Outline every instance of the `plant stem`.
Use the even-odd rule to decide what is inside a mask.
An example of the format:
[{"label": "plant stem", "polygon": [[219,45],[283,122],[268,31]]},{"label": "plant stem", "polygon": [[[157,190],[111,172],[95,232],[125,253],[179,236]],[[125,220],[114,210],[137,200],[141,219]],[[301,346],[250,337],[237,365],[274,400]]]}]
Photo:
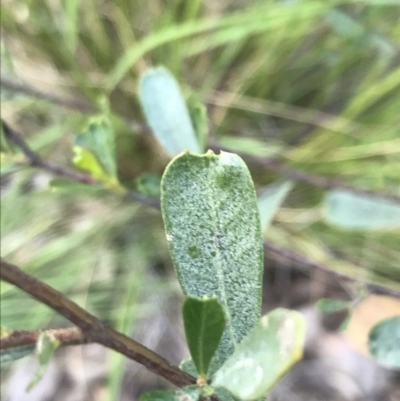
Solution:
[{"label": "plant stem", "polygon": [[50,337],[57,339],[60,343],[60,346],[64,346],[85,344],[91,342],[88,338],[86,338],[78,327],[71,327],[67,328],[54,329],[40,330],[33,330],[29,331],[25,330],[15,330],[11,332],[11,334],[3,336],[0,340],[0,349],[5,349],[19,346],[35,344],[38,340],[41,333],[45,333]]},{"label": "plant stem", "polygon": [[369,283],[362,280],[354,278],[343,273],[330,269],[327,267],[311,260],[288,249],[279,246],[269,241],[264,241],[264,250],[276,259],[282,259],[294,263],[298,270],[302,266],[308,269],[321,271],[330,276],[344,281],[360,283],[372,293],[388,295],[400,299],[400,291],[382,286],[378,284]]},{"label": "plant stem", "polygon": [[0,278],[5,281],[16,286],[36,299],[47,305],[80,328],[86,340],[96,342],[108,348],[112,349],[141,364],[151,371],[180,387],[195,383],[195,378],[182,371],[177,367],[173,365],[157,354],[125,335],[106,325],[92,314],[82,308],[59,292],[42,282],[25,273],[16,266],[0,259]]}]

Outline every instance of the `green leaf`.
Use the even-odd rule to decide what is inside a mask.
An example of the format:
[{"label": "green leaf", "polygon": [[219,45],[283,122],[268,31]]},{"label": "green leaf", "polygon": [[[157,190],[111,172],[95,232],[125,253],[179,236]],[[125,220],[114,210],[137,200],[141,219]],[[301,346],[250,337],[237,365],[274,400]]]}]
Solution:
[{"label": "green leaf", "polygon": [[197,401],[202,394],[203,390],[204,389],[196,385],[189,385],[177,390],[176,390],[175,394],[178,401]]},{"label": "green leaf", "polygon": [[139,176],[136,180],[136,186],[138,191],[146,196],[159,199],[161,194],[161,178],[156,175],[146,173]]},{"label": "green leaf", "polygon": [[[180,365],[180,369],[194,377],[198,377],[199,375],[196,367],[191,357],[187,359],[183,360]],[[213,359],[210,364],[208,368],[207,375],[207,377],[212,377],[214,373],[218,370],[219,366],[216,361],[217,360]]]},{"label": "green leaf", "polygon": [[38,357],[39,365],[38,370],[35,375],[31,381],[28,385],[26,391],[30,391],[38,382],[42,377],[46,368],[55,349],[59,346],[60,342],[56,339],[51,337],[45,333],[41,333],[38,340],[36,344],[36,353]]},{"label": "green leaf", "polygon": [[77,135],[75,139],[76,155],[74,162],[77,166],[91,172],[95,178],[106,181],[112,179],[116,181],[117,173],[117,168],[115,158],[115,153],[114,134],[108,118],[101,116],[90,119],[87,129],[82,133]]},{"label": "green leaf", "polygon": [[174,390],[154,390],[156,391],[151,391],[144,394],[140,397],[139,401],[178,401],[176,397],[175,392]]},{"label": "green leaf", "polygon": [[225,320],[223,308],[216,298],[206,298],[200,299],[189,297],[185,301],[183,307],[183,318],[187,342],[193,360],[200,376],[205,378],[212,358],[218,346],[224,330]]},{"label": "green leaf", "polygon": [[200,151],[205,152],[208,140],[209,131],[208,129],[207,108],[199,99],[194,93],[187,99],[186,103],[189,111],[189,114],[196,134],[197,142],[199,143]]},{"label": "green leaf", "polygon": [[370,352],[377,361],[378,362],[388,368],[395,369],[400,369],[400,315],[383,320],[374,326],[370,331],[368,344]]},{"label": "green leaf", "polygon": [[35,345],[22,345],[24,346],[11,347],[13,348],[0,349],[0,362],[1,364],[7,362],[13,361],[24,357],[35,352]]},{"label": "green leaf", "polygon": [[201,395],[202,389],[195,385],[190,385],[177,390],[161,390],[151,391],[144,394],[140,397],[139,401],[197,401]]},{"label": "green leaf", "polygon": [[253,328],[249,334],[239,345],[233,354],[216,373],[211,386],[222,387],[230,391],[235,396],[247,400],[254,400],[264,396],[284,373],[297,361],[301,358],[305,331],[305,321],[300,313],[283,309],[277,309],[261,318],[260,322]]},{"label": "green leaf", "polygon": [[139,96],[145,116],[155,135],[161,144],[170,155],[174,156],[185,150],[197,153],[201,152],[189,114],[186,104],[183,98],[177,82],[170,72],[165,67],[160,67],[147,71],[141,78],[139,88]]},{"label": "green leaf", "polygon": [[177,274],[184,293],[198,298],[215,295],[225,309],[226,327],[216,354],[219,367],[233,352],[235,347],[247,334],[260,317],[263,264],[263,245],[256,196],[250,174],[244,162],[236,155],[224,152],[217,156],[210,151],[204,155],[194,155],[186,152],[178,156],[168,165],[162,180],[162,211],[169,247]]},{"label": "green leaf", "polygon": [[352,303],[348,301],[337,300],[333,299],[326,298],[322,298],[317,301],[315,305],[316,309],[323,313],[332,313],[344,310],[348,310],[352,305]]},{"label": "green leaf", "polygon": [[198,377],[198,372],[196,367],[192,359],[193,358],[189,358],[182,360],[182,361],[179,366],[181,370],[189,374],[194,377]]},{"label": "green leaf", "polygon": [[105,172],[95,156],[94,157],[93,153],[86,149],[78,146],[74,146],[74,154],[73,163],[79,168],[87,171],[91,173],[92,177],[100,181],[108,181],[109,179],[108,175]]},{"label": "green leaf", "polygon": [[276,183],[270,185],[265,188],[262,194],[258,199],[258,204],[260,212],[261,225],[263,232],[268,228],[271,223],[274,216],[281,205],[290,191],[293,187],[292,181],[285,181]]},{"label": "green leaf", "polygon": [[373,199],[365,196],[361,196],[344,191],[334,190],[327,195],[325,202],[325,216],[330,223],[346,228],[353,229],[377,229],[391,227],[400,225],[400,205],[393,202],[380,199]]}]

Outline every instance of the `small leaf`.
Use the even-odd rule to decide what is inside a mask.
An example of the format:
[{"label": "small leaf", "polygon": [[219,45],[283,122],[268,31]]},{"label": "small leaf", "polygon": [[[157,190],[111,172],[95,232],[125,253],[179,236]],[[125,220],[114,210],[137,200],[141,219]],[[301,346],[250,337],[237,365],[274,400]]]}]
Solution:
[{"label": "small leaf", "polygon": [[[194,377],[198,377],[199,375],[196,367],[191,357],[187,359],[183,360],[180,365],[180,369]],[[207,377],[212,377],[214,373],[218,370],[219,366],[215,360],[216,359],[212,360],[208,368],[207,375]]]},{"label": "small leaf", "polygon": [[260,212],[261,225],[263,232],[268,228],[271,223],[274,216],[281,205],[290,191],[293,187],[293,183],[290,181],[284,181],[282,182],[275,183],[266,187],[263,192],[258,199],[258,204]]},{"label": "small leaf", "polygon": [[51,337],[45,333],[41,333],[38,340],[36,344],[36,353],[38,357],[39,364],[39,368],[34,377],[28,385],[26,391],[30,391],[38,382],[42,377],[47,366],[54,351],[61,343],[56,339]]},{"label": "small leaf", "polygon": [[149,70],[141,78],[139,86],[139,97],[147,120],[155,135],[161,144],[170,155],[174,156],[185,150],[197,153],[201,152],[189,114],[186,104],[182,96],[178,83],[169,71],[164,66]]},{"label": "small leaf", "polygon": [[3,363],[13,361],[24,357],[35,352],[35,345],[22,345],[24,346],[11,347],[13,348],[0,349],[0,363]]},{"label": "small leaf", "polygon": [[[78,166],[91,172],[92,172],[94,177],[105,180],[103,176],[116,180],[117,174],[117,168],[115,158],[115,153],[114,134],[109,120],[103,116],[90,118],[87,129],[82,133],[77,135],[75,141],[75,145],[78,149],[76,155],[87,162]],[[89,161],[89,157],[88,152],[93,158]]]},{"label": "small leaf", "polygon": [[175,395],[178,401],[196,401],[199,399],[203,392],[203,388],[200,387],[196,385],[189,385],[177,390],[176,389]]},{"label": "small leaf", "polygon": [[222,387],[215,389],[215,393],[221,401],[238,401],[236,397],[235,399],[232,394],[229,391]]},{"label": "small leaf", "polygon": [[176,397],[175,392],[174,390],[157,390],[153,391],[147,392],[140,397],[139,401],[178,401]]},{"label": "small leaf", "polygon": [[137,178],[136,181],[137,190],[144,195],[150,197],[159,199],[161,194],[161,179],[159,176],[151,174],[143,174]]},{"label": "small leaf", "polygon": [[251,177],[246,165],[238,155],[222,152],[217,156],[210,151],[204,155],[194,155],[186,152],[178,156],[168,165],[162,180],[162,211],[169,248],[184,294],[200,298],[215,295],[225,309],[226,327],[216,357],[219,367],[233,352],[235,347],[247,334],[260,317],[261,311],[261,295],[263,264],[263,248],[257,201]]},{"label": "small leaf", "polygon": [[109,178],[96,158],[90,151],[84,148],[78,146],[74,146],[73,151],[74,149],[74,155],[73,162],[79,169],[85,170],[91,173],[92,177],[100,181],[108,181]]},{"label": "small leaf", "polygon": [[388,368],[395,369],[400,369],[400,315],[383,320],[374,326],[370,331],[368,344],[370,352],[377,361],[379,363]]},{"label": "small leaf", "polygon": [[349,309],[352,305],[352,303],[348,301],[337,300],[333,299],[323,298],[319,300],[318,300],[315,305],[316,309],[323,313],[327,313],[327,314],[341,311]]},{"label": "small leaf", "polygon": [[196,367],[192,359],[193,358],[183,359],[179,366],[181,370],[185,372],[194,377],[198,377],[198,372]]},{"label": "small leaf", "polygon": [[374,199],[358,195],[343,191],[336,190],[330,192],[326,198],[325,203],[325,214],[328,222],[345,228],[354,229],[378,229],[392,227],[400,225],[400,205],[390,201],[379,199]]},{"label": "small leaf", "polygon": [[177,390],[161,390],[151,391],[144,394],[140,397],[139,401],[197,401],[200,397],[202,390],[201,388],[195,385],[190,385]]},{"label": "small leaf", "polygon": [[208,129],[207,108],[199,99],[194,93],[188,98],[186,103],[189,111],[190,116],[195,132],[197,140],[199,144],[200,152],[204,152],[206,149],[208,138],[209,131]]},{"label": "small leaf", "polygon": [[249,334],[239,345],[233,354],[216,373],[212,385],[216,387],[222,387],[230,391],[235,396],[247,400],[254,400],[264,396],[284,373],[296,362],[301,358],[305,331],[305,324],[304,319],[300,313],[283,309],[277,309],[262,318]]},{"label": "small leaf", "polygon": [[183,315],[186,337],[189,349],[193,360],[196,366],[198,374],[202,377],[206,377],[210,362],[219,344],[225,325],[225,320],[223,308],[216,298],[206,298],[200,299],[188,297],[185,301],[183,307]]}]

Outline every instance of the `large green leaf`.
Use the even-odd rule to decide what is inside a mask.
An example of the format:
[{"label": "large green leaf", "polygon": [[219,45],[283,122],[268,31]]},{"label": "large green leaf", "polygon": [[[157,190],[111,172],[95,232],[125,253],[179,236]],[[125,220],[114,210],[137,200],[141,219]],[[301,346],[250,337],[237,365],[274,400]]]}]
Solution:
[{"label": "large green leaf", "polygon": [[400,205],[389,201],[369,198],[365,196],[361,196],[344,191],[335,190],[330,192],[326,198],[325,205],[325,213],[327,220],[333,224],[346,228],[353,229],[377,229],[396,226],[400,226]]},{"label": "large green leaf", "polygon": [[237,344],[243,339],[258,320],[261,313],[261,295],[263,264],[263,249],[257,201],[250,174],[244,162],[236,155],[224,152],[217,156],[210,151],[204,155],[196,155],[184,153],[176,157],[167,167],[162,180],[162,210],[169,247],[181,286],[185,294],[198,297],[215,295],[224,307],[227,324],[216,355],[219,365],[232,354]]},{"label": "large green leaf", "polygon": [[192,358],[196,366],[198,374],[205,379],[209,365],[214,354],[219,344],[225,325],[225,320],[223,308],[217,299],[205,297],[202,299],[188,297],[183,306],[183,317],[185,330],[187,341]]},{"label": "large green leaf", "polygon": [[300,313],[283,309],[277,309],[262,318],[245,339],[240,343],[235,352],[216,373],[212,383],[212,387],[222,387],[230,391],[235,396],[247,400],[254,400],[264,396],[277,381],[293,364],[301,358],[305,331],[305,321]]},{"label": "large green leaf", "polygon": [[371,330],[369,334],[369,341],[368,343],[370,352],[379,363],[389,368],[400,369],[400,316],[396,316],[384,320],[375,325]]},{"label": "large green leaf", "polygon": [[141,78],[139,88],[139,95],[145,116],[155,135],[164,148],[170,155],[174,156],[185,150],[197,153],[201,152],[192,123],[190,118],[188,109],[177,82],[170,72],[165,67],[158,67],[147,72]]}]

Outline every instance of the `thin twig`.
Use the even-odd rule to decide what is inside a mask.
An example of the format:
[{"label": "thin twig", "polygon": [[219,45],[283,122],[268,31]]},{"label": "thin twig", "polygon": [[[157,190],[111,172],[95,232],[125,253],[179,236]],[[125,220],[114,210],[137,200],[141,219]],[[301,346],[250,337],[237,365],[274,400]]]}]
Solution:
[{"label": "thin twig", "polygon": [[30,148],[21,136],[8,125],[5,121],[1,120],[5,137],[11,143],[12,143],[22,150],[28,161],[31,166],[44,169],[58,176],[62,176],[70,179],[76,182],[93,185],[98,185],[102,183],[86,174],[84,174],[43,159],[33,151]]},{"label": "thin twig", "polygon": [[313,261],[286,248],[281,247],[269,241],[264,241],[264,250],[275,259],[289,261],[295,264],[296,269],[318,270],[332,277],[334,277],[340,280],[348,282],[358,283],[364,286],[369,292],[377,294],[382,294],[394,297],[400,299],[400,291],[382,286],[382,285],[366,282],[329,268],[319,263]]},{"label": "thin twig", "polygon": [[233,152],[237,154],[247,162],[253,163],[281,174],[294,181],[303,182],[318,187],[333,190],[343,190],[362,196],[385,200],[393,203],[400,204],[400,196],[395,194],[390,193],[378,192],[373,190],[358,188],[336,179],[319,176],[303,172],[297,169],[289,167],[280,160],[276,158],[264,158],[251,155],[247,153],[235,150],[222,146],[217,143],[212,143],[212,149],[221,149],[229,152]]},{"label": "thin twig", "polygon": [[108,348],[112,349],[141,364],[151,371],[180,387],[195,383],[195,379],[175,366],[170,363],[160,356],[132,339],[108,326],[86,310],[82,308],[59,292],[42,282],[25,273],[16,266],[0,259],[0,278],[3,280],[16,286],[32,296],[32,297],[45,304],[79,327],[87,340],[99,343]]},{"label": "thin twig", "polygon": [[[15,82],[1,75],[0,79],[0,83],[3,88],[13,92],[23,94],[27,96],[46,101],[53,104],[60,106],[66,109],[85,114],[94,114],[99,112],[99,109],[88,103],[79,99],[69,99],[45,92],[39,90],[28,85]],[[130,119],[124,119],[125,123],[132,129],[139,132],[144,133],[150,132],[149,126]]]},{"label": "thin twig", "polygon": [[10,334],[0,338],[0,349],[5,349],[20,346],[36,344],[41,334],[44,333],[50,337],[58,340],[61,346],[79,345],[89,343],[90,339],[86,337],[78,327],[69,327],[67,328],[40,330],[14,330]]},{"label": "thin twig", "polygon": [[1,86],[5,89],[17,93],[23,94],[27,96],[47,101],[53,104],[61,106],[67,109],[77,111],[86,114],[90,114],[98,112],[98,111],[95,107],[88,103],[77,99],[66,99],[62,97],[52,94],[38,90],[37,89],[27,85],[15,82],[6,77],[2,76],[1,75],[0,80]]},{"label": "thin twig", "polygon": [[[65,177],[77,182],[85,184],[103,186],[102,182],[95,179],[91,176],[59,165],[55,163],[42,158],[30,148],[21,135],[11,128],[5,121],[1,120],[5,136],[9,142],[20,148],[26,157],[28,162],[31,166],[43,169],[57,176]],[[139,193],[132,191],[123,192],[129,200],[134,200],[160,210],[160,204],[159,200],[147,197]]]}]

